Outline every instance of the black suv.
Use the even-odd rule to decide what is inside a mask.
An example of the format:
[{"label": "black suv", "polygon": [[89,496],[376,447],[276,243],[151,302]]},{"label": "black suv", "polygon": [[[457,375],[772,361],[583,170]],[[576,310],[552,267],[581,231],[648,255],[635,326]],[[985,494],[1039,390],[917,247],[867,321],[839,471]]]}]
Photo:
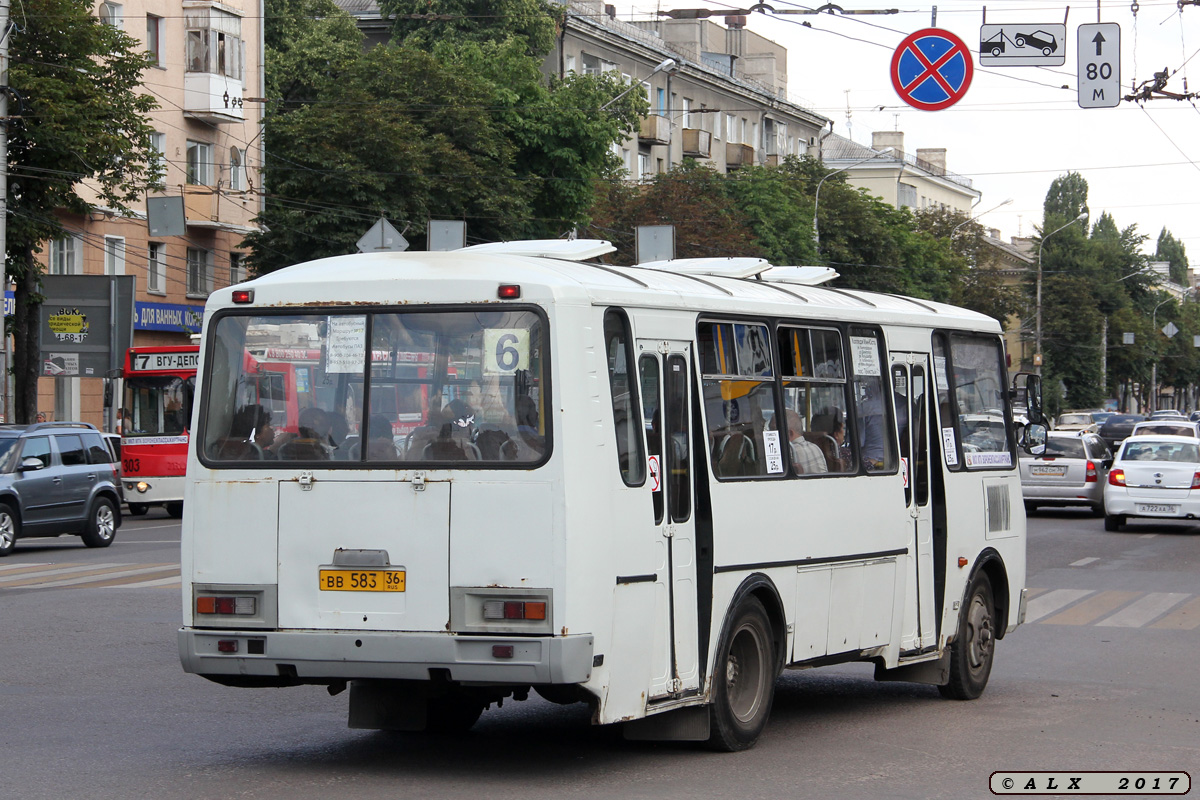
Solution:
[{"label": "black suv", "polygon": [[50,422],[27,425],[0,425],[0,556],[9,555],[18,538],[34,536],[80,535],[87,547],[106,547],[111,544],[120,525],[121,486],[118,473],[119,463],[99,431],[89,423]]}]

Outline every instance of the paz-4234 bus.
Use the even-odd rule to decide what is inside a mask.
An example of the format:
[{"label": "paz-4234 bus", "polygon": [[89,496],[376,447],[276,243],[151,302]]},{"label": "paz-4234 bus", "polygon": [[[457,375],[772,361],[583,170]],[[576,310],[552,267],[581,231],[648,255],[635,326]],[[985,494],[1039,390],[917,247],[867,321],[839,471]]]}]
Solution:
[{"label": "paz-4234 bus", "polygon": [[[780,671],[854,661],[873,663],[876,679],[934,683],[949,698],[972,699],[985,690],[999,642],[1020,624],[1025,608],[1025,529],[1014,427],[999,323],[977,313],[925,300],[827,287],[831,269],[773,266],[760,259],[698,259],[619,267],[586,260],[614,249],[602,241],[512,242],[448,252],[363,254],[300,264],[210,295],[205,314],[196,429],[188,453],[182,552],[183,618],[178,645],[185,670],[235,688],[325,684],[334,695],[348,688],[351,728],[465,730],[492,704],[537,693],[558,703],[587,703],[597,724],[621,723],[631,739],[703,740],[724,751],[750,747],[767,724]],[[248,352],[303,347],[313,363],[298,380],[295,430],[272,432],[262,403],[247,402]],[[1030,378],[1029,447],[1044,441],[1036,379]]]}]

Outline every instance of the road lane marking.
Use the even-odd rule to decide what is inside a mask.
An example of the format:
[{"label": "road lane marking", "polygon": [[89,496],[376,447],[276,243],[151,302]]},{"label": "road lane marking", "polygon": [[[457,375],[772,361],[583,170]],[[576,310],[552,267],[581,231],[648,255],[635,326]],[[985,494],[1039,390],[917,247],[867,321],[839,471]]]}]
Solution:
[{"label": "road lane marking", "polygon": [[1034,622],[1067,606],[1095,592],[1090,590],[1056,589],[1039,596],[1028,603],[1026,618],[1026,622]]},{"label": "road lane marking", "polygon": [[1155,538],[1159,535],[1157,534],[1149,533],[1151,534],[1144,534],[1139,537],[1139,538],[1146,539],[1150,539]]},{"label": "road lane marking", "polygon": [[[76,572],[74,577],[55,581],[43,582],[38,579],[31,579],[3,584],[3,588],[52,588],[72,586],[89,583],[96,583],[97,575],[102,580],[161,571],[166,568],[178,568],[178,565],[166,564],[155,564],[133,569],[115,571],[95,570],[88,570],[84,572]],[[117,567],[130,565],[112,565]]]},{"label": "road lane marking", "polygon": [[1041,620],[1042,624],[1077,625],[1087,625],[1138,597],[1140,593],[1136,592],[1104,591],[1085,600],[1059,613]]},{"label": "road lane marking", "polygon": [[1153,628],[1177,630],[1193,630],[1200,626],[1200,596],[1176,609],[1149,627]]},{"label": "road lane marking", "polygon": [[129,576],[123,578],[119,577],[103,580],[88,584],[87,588],[130,588],[134,587],[164,585],[164,582],[172,582],[179,585],[180,575],[178,566],[166,569],[159,570],[154,573]]},{"label": "road lane marking", "polygon": [[1084,566],[1099,560],[1099,558],[1095,557],[1087,557],[1071,563],[1070,566],[1076,567],[1077,566]]},{"label": "road lane marking", "polygon": [[26,571],[52,566],[51,562],[19,562],[5,565],[0,565],[0,575],[7,572]]},{"label": "road lane marking", "polygon": [[36,578],[71,573],[80,573],[87,570],[97,571],[130,566],[129,564],[111,563],[88,564],[80,563],[68,563],[59,565],[44,565],[54,567],[50,569],[37,569],[16,571],[0,576],[0,586],[13,584],[20,579],[29,578]]},{"label": "road lane marking", "polygon": [[100,585],[95,588],[172,588],[177,589],[181,588],[180,576],[177,571],[174,575],[157,579],[120,584],[110,584]]},{"label": "road lane marking", "polygon": [[1191,595],[1184,593],[1149,593],[1120,611],[1097,624],[1097,626],[1130,627],[1141,627],[1170,610],[1187,599]]}]

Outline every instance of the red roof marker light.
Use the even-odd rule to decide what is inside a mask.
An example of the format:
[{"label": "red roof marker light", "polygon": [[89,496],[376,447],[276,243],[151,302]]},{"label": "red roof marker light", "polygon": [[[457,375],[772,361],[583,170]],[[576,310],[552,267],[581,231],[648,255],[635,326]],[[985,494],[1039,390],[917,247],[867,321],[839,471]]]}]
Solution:
[{"label": "red roof marker light", "polygon": [[519,299],[521,296],[521,289],[520,285],[515,285],[510,284],[506,285],[499,285],[497,295],[499,299]]},{"label": "red roof marker light", "polygon": [[232,302],[239,304],[243,304],[252,303],[254,298],[254,294],[253,290],[234,290],[232,293]]}]

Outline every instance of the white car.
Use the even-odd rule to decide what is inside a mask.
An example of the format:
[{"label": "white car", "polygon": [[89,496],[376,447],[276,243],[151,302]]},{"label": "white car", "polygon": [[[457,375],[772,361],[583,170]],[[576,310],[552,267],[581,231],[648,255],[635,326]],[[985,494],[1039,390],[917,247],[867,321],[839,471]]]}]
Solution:
[{"label": "white car", "polygon": [[1193,520],[1200,519],[1200,439],[1184,436],[1145,435],[1126,438],[1110,471],[1104,494],[1105,530],[1118,532],[1129,518]]},{"label": "white car", "polygon": [[1148,435],[1174,435],[1200,438],[1200,422],[1194,422],[1181,418],[1156,418],[1138,423],[1133,428],[1131,436]]}]

